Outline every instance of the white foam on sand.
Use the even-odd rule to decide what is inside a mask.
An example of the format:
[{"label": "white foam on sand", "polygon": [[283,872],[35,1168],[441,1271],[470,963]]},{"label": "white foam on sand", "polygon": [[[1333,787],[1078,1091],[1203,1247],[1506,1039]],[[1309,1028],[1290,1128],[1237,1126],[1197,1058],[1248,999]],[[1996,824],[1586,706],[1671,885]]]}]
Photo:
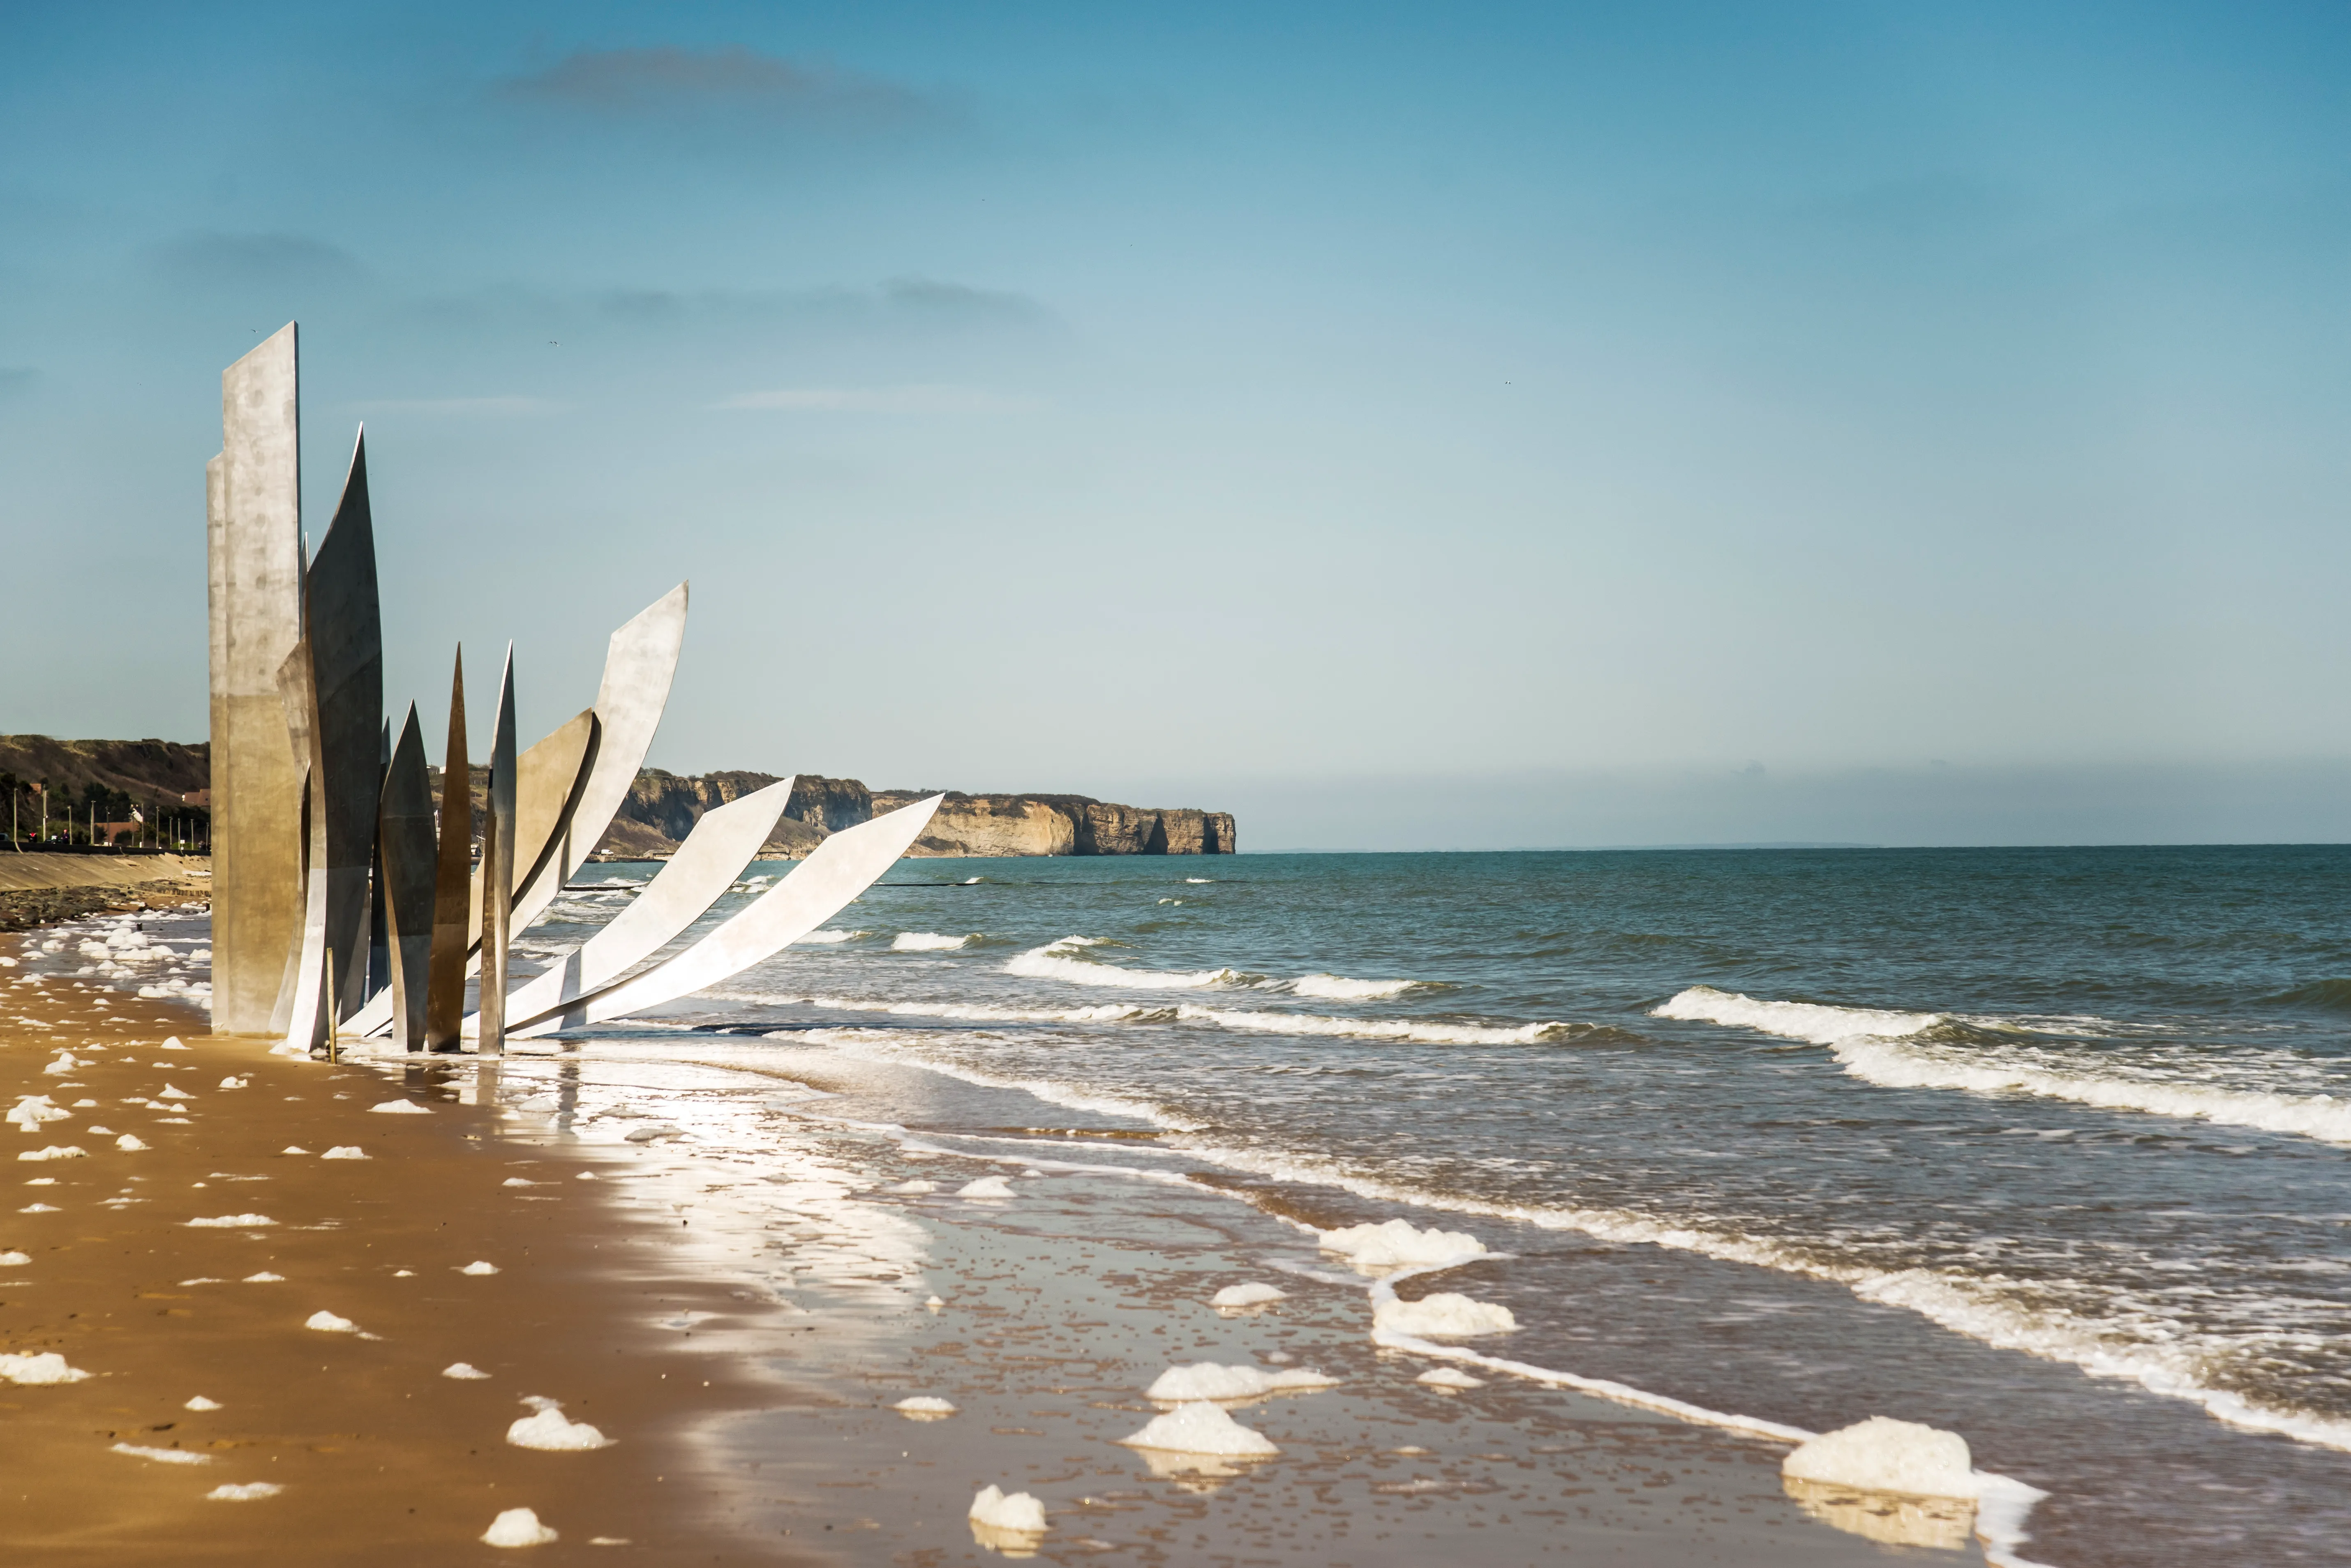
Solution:
[{"label": "white foam on sand", "polygon": [[986,1199],[1008,1199],[1015,1196],[1007,1178],[998,1176],[978,1179],[958,1189],[955,1195],[961,1198]]},{"label": "white foam on sand", "polygon": [[281,1485],[264,1481],[219,1485],[206,1494],[206,1501],[259,1501],[280,1494],[284,1489]]},{"label": "white foam on sand", "polygon": [[149,1147],[135,1135],[126,1133],[119,1137],[116,1141],[118,1149],[124,1152],[138,1152],[146,1150]]},{"label": "white foam on sand", "polygon": [[1179,1405],[1176,1409],[1155,1417],[1137,1432],[1118,1440],[1123,1446],[1233,1458],[1268,1457],[1279,1452],[1277,1446],[1260,1433],[1241,1425],[1217,1405],[1204,1400]]},{"label": "white foam on sand", "polygon": [[0,1266],[22,1266],[30,1264],[33,1261],[29,1255],[16,1251],[0,1251]]},{"label": "white foam on sand", "polygon": [[213,1455],[184,1450],[140,1446],[117,1441],[109,1451],[159,1462],[187,1465],[199,1465],[212,1462]]},{"label": "white foam on sand", "polygon": [[1488,1248],[1475,1236],[1434,1228],[1422,1231],[1399,1217],[1379,1224],[1365,1224],[1319,1232],[1322,1249],[1347,1256],[1356,1267],[1363,1270],[1404,1267],[1419,1268],[1451,1263],[1487,1255]]},{"label": "white foam on sand", "polygon": [[245,1277],[241,1282],[282,1282],[285,1277],[273,1272],[264,1271]]},{"label": "white foam on sand", "polygon": [[359,1331],[355,1323],[330,1312],[320,1309],[305,1321],[304,1327],[321,1332],[355,1334]]},{"label": "white foam on sand", "polygon": [[1723,1023],[1830,1047],[1845,1074],[1880,1087],[1939,1089],[1990,1096],[2023,1095],[2103,1109],[2193,1119],[2351,1145],[2351,1096],[2291,1094],[2236,1088],[2179,1077],[2175,1070],[2135,1072],[2117,1063],[2089,1071],[2064,1054],[2027,1044],[1951,1046],[1915,1038],[1947,1016],[1761,1000],[1701,986],[1685,990],[1654,1011],[1654,1016]]},{"label": "white foam on sand", "polygon": [[1270,1283],[1252,1282],[1219,1289],[1212,1297],[1210,1304],[1222,1310],[1252,1307],[1287,1299],[1287,1293]]},{"label": "white foam on sand", "polygon": [[1337,1386],[1339,1380],[1312,1369],[1292,1368],[1269,1374],[1259,1367],[1204,1362],[1171,1368],[1160,1375],[1146,1392],[1146,1397],[1160,1402],[1182,1403],[1256,1398],[1274,1392],[1320,1389]]},{"label": "white foam on sand", "polygon": [[960,950],[975,940],[973,935],[952,936],[929,932],[902,931],[895,936],[891,944],[891,951],[938,951]]},{"label": "white foam on sand", "polygon": [[559,1532],[542,1524],[532,1509],[517,1508],[501,1511],[480,1538],[484,1543],[501,1548],[523,1548],[549,1543],[559,1539]]},{"label": "white foam on sand", "polygon": [[370,1108],[371,1112],[380,1114],[425,1115],[431,1114],[426,1107],[407,1100],[396,1100],[380,1104]]},{"label": "white foam on sand", "polygon": [[508,1428],[506,1440],[513,1446],[546,1451],[587,1451],[612,1446],[616,1440],[606,1438],[595,1426],[570,1421],[562,1415],[560,1403],[549,1398],[531,1395],[520,1401],[533,1407],[537,1414],[516,1420]]},{"label": "white foam on sand", "polygon": [[253,1213],[192,1219],[184,1223],[187,1228],[255,1228],[273,1226],[277,1222],[268,1216]]},{"label": "white foam on sand", "polygon": [[903,1414],[918,1418],[939,1418],[957,1413],[957,1407],[943,1397],[925,1396],[914,1396],[897,1401],[893,1408]]},{"label": "white foam on sand", "polygon": [[447,1378],[461,1380],[487,1380],[491,1375],[482,1371],[465,1362],[458,1361],[443,1369],[440,1375]]},{"label": "white foam on sand", "polygon": [[1456,1293],[1437,1293],[1413,1302],[1394,1298],[1380,1302],[1374,1308],[1374,1325],[1377,1329],[1424,1338],[1455,1338],[1472,1337],[1513,1332],[1517,1326],[1514,1316],[1507,1307],[1479,1302]]},{"label": "white foam on sand", "polygon": [[293,1156],[306,1156],[310,1152],[299,1146],[288,1145],[280,1150],[281,1155]]},{"label": "white foam on sand", "polygon": [[363,1160],[371,1158],[358,1146],[339,1146],[329,1148],[320,1158],[325,1159]]},{"label": "white foam on sand", "polygon": [[183,1404],[183,1408],[193,1411],[206,1411],[216,1410],[224,1407],[220,1403],[202,1395],[198,1395],[192,1397]]},{"label": "white foam on sand", "polygon": [[88,1158],[87,1151],[78,1146],[48,1146],[40,1150],[21,1152],[17,1157],[20,1161],[43,1161],[61,1159]]},{"label": "white foam on sand", "polygon": [[1440,1367],[1422,1373],[1415,1381],[1423,1385],[1451,1389],[1469,1389],[1487,1386],[1487,1380],[1475,1377],[1455,1367]]},{"label": "white foam on sand", "polygon": [[498,1267],[485,1261],[476,1261],[455,1270],[462,1274],[472,1276],[482,1276],[494,1275],[501,1272]]},{"label": "white foam on sand", "polygon": [[913,1179],[884,1188],[885,1192],[915,1195],[936,1191],[938,1184],[926,1179]]},{"label": "white foam on sand", "polygon": [[1789,1478],[1913,1496],[1975,1500],[1982,1490],[1974,1471],[1968,1444],[1959,1434],[1878,1416],[1865,1420],[1813,1438],[1800,1446],[1783,1459],[1782,1473]]},{"label": "white foam on sand", "polygon": [[1081,984],[1134,989],[1196,989],[1233,983],[1241,978],[1235,970],[1226,969],[1195,971],[1158,971],[1102,964],[1075,956],[1086,947],[1100,945],[1099,940],[1073,936],[1020,953],[1008,961],[1004,971],[1022,978],[1056,980]]},{"label": "white foam on sand", "polygon": [[974,1498],[967,1516],[972,1521],[999,1530],[1035,1534],[1044,1532],[1048,1528],[1045,1511],[1038,1500],[1027,1492],[1006,1494],[992,1484],[982,1489]]},{"label": "white foam on sand", "polygon": [[70,1366],[60,1353],[44,1352],[28,1355],[0,1354],[0,1377],[19,1386],[47,1386],[72,1383],[86,1379],[90,1374]]}]

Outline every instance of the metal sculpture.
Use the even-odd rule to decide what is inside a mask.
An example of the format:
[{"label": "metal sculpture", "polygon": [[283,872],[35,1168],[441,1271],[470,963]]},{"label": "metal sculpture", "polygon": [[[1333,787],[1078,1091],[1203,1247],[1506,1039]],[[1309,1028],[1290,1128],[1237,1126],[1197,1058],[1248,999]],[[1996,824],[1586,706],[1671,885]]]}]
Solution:
[{"label": "metal sculpture", "polygon": [[433,939],[435,849],[434,805],[415,706],[412,702],[398,743],[387,766],[379,815],[379,846],[393,1040],[403,1052],[419,1052],[424,1045],[427,983]]},{"label": "metal sculpture", "polygon": [[441,794],[425,1028],[426,1049],[438,1053],[459,1050],[471,919],[469,893],[472,835],[472,807],[461,647],[454,667]]},{"label": "metal sculpture", "polygon": [[934,795],[830,836],[778,884],[698,943],[649,969],[538,1020],[517,1022],[515,1035],[534,1035],[613,1019],[685,996],[760,962],[828,921],[900,858],[929,822],[945,795]]},{"label": "metal sculpture", "polygon": [[489,1055],[503,1050],[517,813],[513,648],[509,645],[501,680],[488,782],[489,810],[486,822],[479,882],[482,934],[478,1013],[479,1051]]},{"label": "metal sculpture", "polygon": [[[300,528],[297,331],[290,324],[223,373],[224,450],[206,468],[214,818],[214,1029],[225,1033],[278,1033],[287,1050],[314,1050],[350,1021],[360,1033],[392,1033],[399,1050],[455,1051],[469,1033],[491,1054],[509,1038],[617,1017],[687,994],[763,960],[833,916],[906,850],[938,806],[935,796],[833,836],[775,888],[684,951],[647,962],[708,910],[772,833],[794,786],[789,779],[707,814],[636,904],[555,969],[511,988],[507,963],[512,934],[538,919],[604,836],[643,766],[675,676],[689,592],[682,583],[613,633],[595,703],[517,756],[512,645],[500,680],[480,863],[475,863],[462,649],[453,670],[447,746],[436,806],[413,703],[394,746],[382,714],[381,620],[364,434],[356,442],[335,517],[308,564]],[[477,1010],[465,1016],[466,977],[479,965]]]},{"label": "metal sculpture", "polygon": [[207,464],[207,523],[213,877],[214,1027],[225,1032],[260,1033],[270,1029],[300,919],[303,785],[289,749],[277,676],[301,633],[299,599],[304,565],[300,532],[296,327],[289,323],[229,368],[222,377],[223,450]]},{"label": "metal sculpture", "polygon": [[672,857],[630,905],[574,951],[512,992],[506,1002],[508,1021],[526,1022],[544,1017],[601,988],[668,943],[705,914],[758,854],[780,819],[796,780],[789,777],[704,814]]}]

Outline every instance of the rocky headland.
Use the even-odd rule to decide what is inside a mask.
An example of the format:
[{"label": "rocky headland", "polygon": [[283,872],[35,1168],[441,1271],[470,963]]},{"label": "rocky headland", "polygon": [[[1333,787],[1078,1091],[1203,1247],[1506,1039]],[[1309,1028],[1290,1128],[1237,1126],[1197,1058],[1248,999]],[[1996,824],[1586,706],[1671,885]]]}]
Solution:
[{"label": "rocky headland", "polygon": [[[1236,827],[1232,815],[1190,808],[1134,807],[1068,794],[969,794],[949,791],[927,832],[909,852],[914,857],[1228,854],[1236,851]],[[777,775],[731,771],[686,777],[650,769],[643,772],[595,857],[601,859],[662,858],[674,851],[703,813],[777,782]],[[802,858],[827,836],[938,791],[870,790],[862,781],[799,774],[782,820],[762,854],[765,858]]]}]

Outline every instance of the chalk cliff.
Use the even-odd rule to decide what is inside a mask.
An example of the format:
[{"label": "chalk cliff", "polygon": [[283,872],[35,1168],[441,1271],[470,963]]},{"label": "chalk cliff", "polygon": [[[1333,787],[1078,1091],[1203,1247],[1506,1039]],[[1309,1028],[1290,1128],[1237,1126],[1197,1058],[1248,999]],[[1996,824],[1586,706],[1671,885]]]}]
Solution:
[{"label": "chalk cliff", "polygon": [[[1233,815],[1189,809],[1140,808],[1065,794],[971,794],[950,791],[925,833],[909,853],[917,857],[1229,854],[1237,847]],[[648,769],[641,773],[611,830],[597,851],[599,858],[661,858],[672,852],[705,812],[776,782],[773,774],[726,771],[690,777]],[[764,857],[803,857],[830,835],[899,807],[935,791],[871,791],[859,780],[799,775],[777,831],[762,852]]]}]

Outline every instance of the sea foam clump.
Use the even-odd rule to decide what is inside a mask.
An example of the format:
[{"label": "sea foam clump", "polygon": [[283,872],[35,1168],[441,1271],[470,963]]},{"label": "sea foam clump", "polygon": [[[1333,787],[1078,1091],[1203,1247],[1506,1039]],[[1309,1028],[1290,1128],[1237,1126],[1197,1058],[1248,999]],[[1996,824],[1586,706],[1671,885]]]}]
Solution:
[{"label": "sea foam clump", "polygon": [[1413,1302],[1392,1298],[1375,1306],[1374,1319],[1374,1328],[1416,1337],[1437,1338],[1460,1338],[1513,1332],[1517,1326],[1513,1314],[1506,1307],[1479,1302],[1455,1293],[1437,1293]]},{"label": "sea foam clump", "polygon": [[480,1539],[484,1543],[501,1548],[522,1548],[549,1543],[559,1539],[559,1532],[542,1524],[532,1509],[517,1508],[501,1511]]},{"label": "sea foam clump", "polygon": [[893,1407],[901,1414],[918,1420],[929,1420],[939,1419],[957,1413],[957,1407],[952,1402],[942,1397],[928,1396],[915,1396],[899,1400]]},{"label": "sea foam clump", "polygon": [[1804,1442],[1783,1460],[1782,1472],[1788,1479],[1851,1487],[1858,1490],[1925,1497],[1973,1500],[1982,1493],[1965,1439],[1955,1433],[1884,1417],[1875,1417]]},{"label": "sea foam clump", "polygon": [[[423,1115],[431,1114],[426,1107],[407,1100],[395,1100],[380,1104],[370,1108],[372,1113],[382,1114]],[[516,1511],[526,1512],[529,1511],[526,1510]]]},{"label": "sea foam clump", "polygon": [[1015,1196],[1007,1178],[995,1176],[977,1179],[957,1189],[956,1196],[963,1198],[1008,1199]]},{"label": "sea foam clump", "polygon": [[489,1377],[490,1374],[484,1372],[463,1361],[458,1361],[443,1369],[441,1376],[456,1380],[484,1380]]},{"label": "sea foam clump", "polygon": [[6,1114],[5,1119],[19,1126],[26,1132],[34,1132],[42,1123],[71,1117],[71,1111],[57,1106],[46,1096],[23,1096]]},{"label": "sea foam clump", "polygon": [[71,1366],[59,1353],[47,1352],[29,1355],[0,1354],[0,1377],[19,1386],[52,1386],[81,1381],[91,1375]]},{"label": "sea foam clump", "polygon": [[16,1158],[21,1161],[45,1161],[61,1159],[88,1158],[87,1151],[78,1146],[49,1146],[39,1150],[21,1152]]},{"label": "sea foam clump", "polygon": [[1230,1458],[1265,1458],[1280,1452],[1276,1445],[1259,1432],[1240,1425],[1219,1406],[1204,1400],[1180,1404],[1175,1410],[1155,1417],[1139,1431],[1118,1440],[1123,1446]]},{"label": "sea foam clump", "polygon": [[1217,1309],[1236,1309],[1254,1307],[1287,1299],[1287,1293],[1269,1283],[1253,1282],[1222,1288],[1214,1293],[1210,1304]]},{"label": "sea foam clump", "polygon": [[193,1219],[183,1223],[190,1228],[254,1228],[273,1226],[277,1222],[268,1216],[254,1213]]},{"label": "sea foam clump", "polygon": [[1027,1534],[1042,1534],[1049,1527],[1041,1502],[1027,1492],[1006,1494],[993,1483],[982,1489],[974,1499],[967,1515],[971,1521],[996,1529]]},{"label": "sea foam clump", "polygon": [[1146,1397],[1164,1402],[1217,1401],[1252,1398],[1278,1391],[1315,1389],[1337,1386],[1338,1380],[1312,1369],[1292,1368],[1269,1374],[1257,1367],[1205,1362],[1167,1369],[1147,1389]]},{"label": "sea foam clump", "polygon": [[359,1330],[355,1322],[321,1309],[305,1321],[304,1327],[317,1331],[335,1333],[357,1334]]},{"label": "sea foam clump", "polygon": [[1439,1367],[1422,1374],[1415,1380],[1421,1384],[1437,1387],[1458,1390],[1465,1390],[1486,1386],[1486,1381],[1452,1367]]},{"label": "sea foam clump", "polygon": [[363,1160],[370,1158],[360,1146],[339,1146],[329,1148],[320,1158],[324,1159]]},{"label": "sea foam clump", "polygon": [[612,1446],[616,1440],[609,1438],[591,1424],[572,1422],[562,1415],[560,1403],[548,1397],[533,1396],[521,1400],[537,1411],[533,1416],[517,1419],[507,1429],[507,1441],[514,1446],[546,1451],[587,1451]]},{"label": "sea foam clump", "polygon": [[285,1490],[281,1485],[262,1481],[246,1483],[230,1483],[218,1486],[206,1494],[206,1501],[258,1501],[277,1495]]},{"label": "sea foam clump", "polygon": [[1434,1227],[1423,1231],[1401,1218],[1380,1224],[1366,1224],[1320,1232],[1322,1249],[1344,1254],[1359,1269],[1428,1266],[1486,1254],[1487,1247],[1477,1238],[1467,1233],[1444,1231]]}]

